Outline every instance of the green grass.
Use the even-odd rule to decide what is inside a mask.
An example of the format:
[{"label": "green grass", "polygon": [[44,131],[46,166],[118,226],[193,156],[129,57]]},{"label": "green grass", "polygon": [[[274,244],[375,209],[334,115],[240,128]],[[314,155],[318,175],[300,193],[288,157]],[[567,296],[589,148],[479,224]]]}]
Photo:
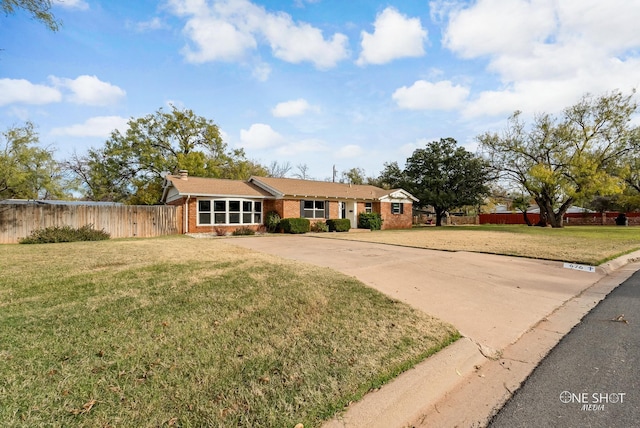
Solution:
[{"label": "green grass", "polygon": [[458,338],[454,328],[386,297],[335,271],[283,260],[231,246],[220,240],[199,240],[177,237],[145,240],[124,240],[32,246],[0,245],[0,419],[3,427],[229,427],[234,426],[269,427],[318,426],[342,408]]},{"label": "green grass", "polygon": [[483,225],[479,226],[423,227],[408,230],[390,230],[353,234],[328,234],[321,237],[355,240],[451,251],[466,251],[515,256],[598,265],[617,257],[640,249],[640,227],[594,226],[573,226],[555,229],[514,225]]}]

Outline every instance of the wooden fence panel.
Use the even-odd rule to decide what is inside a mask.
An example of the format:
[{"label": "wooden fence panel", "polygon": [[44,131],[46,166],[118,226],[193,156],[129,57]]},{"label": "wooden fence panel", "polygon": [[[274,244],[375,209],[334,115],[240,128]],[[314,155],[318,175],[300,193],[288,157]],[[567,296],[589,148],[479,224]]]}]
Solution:
[{"label": "wooden fence panel", "polygon": [[169,206],[132,206],[122,205],[102,206],[78,205],[0,204],[0,243],[17,243],[20,239],[30,235],[33,230],[56,226],[68,226],[77,228],[90,224],[96,229],[102,229],[109,233],[112,238],[139,237],[150,237],[182,233],[182,222],[181,207]]}]

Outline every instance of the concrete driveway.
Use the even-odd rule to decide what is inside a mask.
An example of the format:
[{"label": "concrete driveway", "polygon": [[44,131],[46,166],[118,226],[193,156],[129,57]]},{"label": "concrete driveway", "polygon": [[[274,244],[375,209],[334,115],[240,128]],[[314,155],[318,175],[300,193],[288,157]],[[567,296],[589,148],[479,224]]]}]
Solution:
[{"label": "concrete driveway", "polygon": [[331,268],[354,277],[385,294],[454,325],[463,335],[482,347],[482,351],[492,356],[517,340],[520,336],[566,301],[602,278],[603,272],[590,273],[562,268],[564,263],[464,252],[447,252],[371,243],[321,238],[310,235],[296,236],[286,235],[237,239],[229,243],[262,252]]},{"label": "concrete driveway", "polygon": [[464,427],[483,427],[547,354],[582,317],[613,289],[626,280],[636,269],[631,261],[640,260],[640,251],[627,255],[600,267],[593,273],[564,268],[563,263],[465,252],[448,252],[326,238],[312,235],[273,235],[229,240],[231,244],[282,257],[331,268],[357,278],[369,286],[455,326],[464,337],[401,375],[375,392],[371,392],[325,424],[322,428]]}]

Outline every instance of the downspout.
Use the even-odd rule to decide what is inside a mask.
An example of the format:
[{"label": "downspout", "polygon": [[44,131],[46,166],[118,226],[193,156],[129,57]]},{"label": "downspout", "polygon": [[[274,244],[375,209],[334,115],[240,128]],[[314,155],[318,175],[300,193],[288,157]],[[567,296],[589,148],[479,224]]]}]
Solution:
[{"label": "downspout", "polygon": [[189,203],[191,195],[187,195],[187,197],[185,205],[185,213],[184,224],[185,228],[184,233],[185,234],[189,233],[189,221],[188,223],[189,215]]}]

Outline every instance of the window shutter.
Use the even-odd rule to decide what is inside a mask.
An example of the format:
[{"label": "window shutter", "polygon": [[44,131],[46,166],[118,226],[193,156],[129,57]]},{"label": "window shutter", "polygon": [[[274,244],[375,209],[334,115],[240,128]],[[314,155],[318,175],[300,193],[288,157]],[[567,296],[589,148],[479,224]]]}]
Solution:
[{"label": "window shutter", "polygon": [[304,218],[305,217],[304,212],[304,200],[300,200],[300,218]]},{"label": "window shutter", "polygon": [[325,201],[325,211],[324,215],[325,219],[329,219],[330,217],[330,201],[326,200],[328,201]]},{"label": "window shutter", "polygon": [[404,212],[404,203],[400,203],[400,214],[403,214]]}]

